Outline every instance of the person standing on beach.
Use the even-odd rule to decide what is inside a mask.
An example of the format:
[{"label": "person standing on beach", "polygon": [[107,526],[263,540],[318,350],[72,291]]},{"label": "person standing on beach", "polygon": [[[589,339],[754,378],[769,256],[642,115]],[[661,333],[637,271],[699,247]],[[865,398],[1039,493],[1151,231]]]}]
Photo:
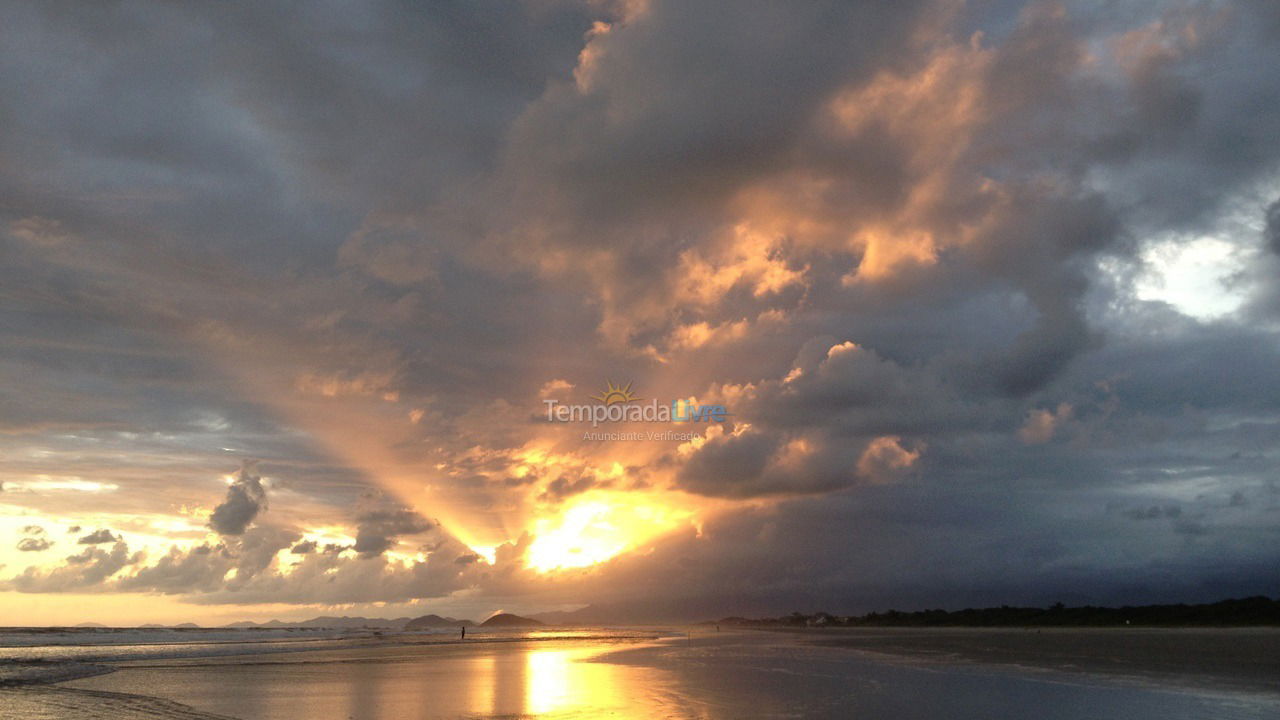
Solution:
[{"label": "person standing on beach", "polygon": [[465,640],[466,627],[465,626],[461,626],[460,631],[461,629],[460,640]]}]

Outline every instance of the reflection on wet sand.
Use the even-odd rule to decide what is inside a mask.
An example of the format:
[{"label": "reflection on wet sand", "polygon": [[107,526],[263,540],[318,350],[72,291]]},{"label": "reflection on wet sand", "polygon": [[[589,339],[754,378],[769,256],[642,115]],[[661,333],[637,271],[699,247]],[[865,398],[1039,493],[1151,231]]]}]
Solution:
[{"label": "reflection on wet sand", "polygon": [[473,659],[467,678],[470,709],[477,712],[484,710],[493,715],[561,715],[577,713],[598,713],[621,717],[646,717],[651,708],[642,708],[635,699],[643,696],[642,689],[656,682],[660,671],[643,668],[629,668],[585,661],[600,651],[594,648],[538,647],[521,654],[494,653]]},{"label": "reflection on wet sand", "polygon": [[[249,720],[327,719],[398,720],[405,718],[545,717],[562,718],[589,717],[646,718],[663,709],[662,688],[671,686],[669,670],[589,661],[604,650],[598,643],[581,644],[570,641],[543,641],[412,648],[405,647],[299,653],[286,657],[243,658],[204,662],[197,661],[136,664],[109,675],[74,682],[73,687],[170,698],[203,711]],[[639,646],[631,642],[611,649]]]},{"label": "reflection on wet sand", "polygon": [[991,718],[1170,720],[1259,720],[1280,717],[1280,695],[1267,687],[1248,691],[1172,678],[1152,683],[1130,674],[1098,675],[894,656],[816,643],[833,635],[751,632],[694,634],[678,641],[611,637],[454,643],[443,645],[387,645],[266,655],[135,662],[112,674],[71,681],[58,688],[0,689],[0,717],[17,706],[17,717],[45,720],[80,718],[210,720],[208,713],[244,720],[408,720],[504,718],[688,718],[736,720],[783,717],[984,720]]},{"label": "reflection on wet sand", "polygon": [[[603,663],[584,662],[589,651],[583,649],[563,650],[536,650],[527,656],[528,677],[526,684],[525,713],[551,714],[568,710],[575,707],[589,707],[623,714],[634,712],[638,717],[642,708],[629,705],[629,698],[642,697],[642,688],[653,681],[657,671],[638,673],[617,672],[620,667]],[[624,685],[627,681],[633,685],[628,692]]]}]

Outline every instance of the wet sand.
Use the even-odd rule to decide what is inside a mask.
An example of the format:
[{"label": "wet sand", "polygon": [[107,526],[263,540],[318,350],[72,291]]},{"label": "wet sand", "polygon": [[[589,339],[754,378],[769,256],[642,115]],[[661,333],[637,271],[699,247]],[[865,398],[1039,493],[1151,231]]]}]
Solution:
[{"label": "wet sand", "polygon": [[[1112,680],[1158,660],[1160,652],[1192,652],[1230,678],[1232,667],[1256,684],[1264,676],[1238,647],[1236,634],[1144,632],[1095,636],[1093,632],[1065,631],[1055,643],[1012,631],[711,631],[691,627],[689,636],[643,637],[637,632],[625,637],[509,638],[499,642],[405,643],[395,641],[292,652],[107,661],[116,671],[55,684],[0,689],[0,715],[42,720],[109,718],[113,720],[424,720],[546,718],[688,718],[696,720],[742,720],[748,718],[829,718],[833,720],[988,720],[992,718],[1050,720],[1268,720],[1280,716],[1280,695],[1273,686],[1233,690],[1179,683]],[[1091,664],[1094,674],[1028,669],[1080,670],[1090,660],[1124,668],[1119,674]],[[1246,653],[1265,652],[1265,642]]]},{"label": "wet sand", "polygon": [[[594,718],[697,717],[678,694],[670,691],[672,675],[649,667],[625,667],[588,661],[613,649],[645,646],[644,640],[567,640],[398,645],[248,656],[129,662],[111,674],[64,683],[59,687],[74,692],[90,691],[125,697],[160,697],[192,710],[191,718],[212,716],[248,720],[452,720],[456,718]],[[138,701],[147,712],[115,716],[132,720],[189,717],[175,713],[162,715]],[[80,715],[48,714],[49,720],[69,720]],[[59,697],[66,705],[73,706],[83,698]],[[97,707],[97,698],[81,707]]]},{"label": "wet sand", "polygon": [[983,628],[834,628],[793,631],[815,643],[914,658],[949,662],[962,661],[1146,679],[1157,682],[1199,687],[1280,692],[1280,628],[1206,628],[1184,629],[1140,628],[1045,628],[1041,629]]}]

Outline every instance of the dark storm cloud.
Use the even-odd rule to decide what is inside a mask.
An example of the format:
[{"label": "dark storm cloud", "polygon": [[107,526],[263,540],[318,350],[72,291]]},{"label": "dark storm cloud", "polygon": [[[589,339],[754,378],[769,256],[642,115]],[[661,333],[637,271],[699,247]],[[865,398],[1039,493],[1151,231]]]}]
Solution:
[{"label": "dark storm cloud", "polygon": [[783,378],[766,380],[741,390],[725,388],[726,401],[751,427],[708,437],[707,442],[691,452],[677,474],[681,487],[701,494],[730,497],[827,492],[856,484],[888,481],[914,465],[919,456],[911,447],[924,444],[919,438],[982,427],[977,407],[967,408],[935,373],[924,367],[904,367],[850,341],[840,342],[826,335],[807,342]]},{"label": "dark storm cloud", "polygon": [[260,513],[266,509],[267,501],[266,491],[262,484],[262,478],[254,473],[251,465],[247,465],[237,472],[227,490],[225,500],[213,509],[208,526],[221,535],[241,535]]},{"label": "dark storm cloud", "polygon": [[[729,485],[732,490],[740,491],[752,489],[764,471],[769,458],[777,448],[776,439],[763,434],[751,432],[726,436],[712,440],[703,445],[690,460],[681,467],[680,478],[682,486],[711,494],[716,494],[708,485],[719,481]],[[784,491],[788,488],[777,488]]]},{"label": "dark storm cloud", "polygon": [[[893,63],[902,38],[926,3],[913,1],[884,6],[830,2],[811,3],[802,8],[784,8],[768,2],[748,2],[728,14],[715,2],[649,2],[633,21],[594,34],[571,82],[558,83],[526,110],[513,129],[513,142],[507,162],[518,177],[517,198],[549,202],[589,228],[620,219],[648,223],[645,213],[689,210],[687,203],[721,198],[741,183],[783,163],[817,108],[839,84],[863,80],[880,66]],[[562,239],[575,244],[607,242],[605,235],[580,233]]]},{"label": "dark storm cloud", "polygon": [[1181,516],[1181,507],[1174,505],[1164,507],[1153,505],[1146,508],[1134,508],[1124,511],[1124,516],[1137,520],[1146,520],[1166,518],[1176,518]]},{"label": "dark storm cloud", "polygon": [[292,554],[304,555],[316,552],[317,550],[317,543],[313,541],[304,541],[293,546],[290,551]]},{"label": "dark storm cloud", "polygon": [[1123,48],[1129,82],[1117,110],[1137,122],[1111,128],[1096,149],[1095,159],[1134,181],[1125,183],[1122,192],[1161,222],[1193,225],[1221,203],[1229,190],[1243,186],[1274,165],[1278,151],[1262,140],[1280,129],[1280,119],[1274,109],[1280,105],[1280,90],[1260,82],[1251,68],[1280,59],[1280,46],[1274,31],[1275,10],[1265,3],[1211,4],[1201,8],[1164,11],[1161,27],[1152,22],[1131,31]]},{"label": "dark storm cloud", "polygon": [[120,539],[109,530],[104,528],[95,531],[81,537],[77,541],[78,544],[82,544],[93,545],[111,542],[115,542]]},{"label": "dark storm cloud", "polygon": [[131,575],[120,579],[119,588],[125,591],[145,591],[165,593],[195,593],[215,591],[223,586],[225,576],[235,565],[225,545],[213,546],[202,544],[183,551],[176,547]]},{"label": "dark storm cloud", "polygon": [[294,530],[272,526],[254,526],[238,536],[226,538],[217,545],[202,544],[184,550],[174,546],[162,557],[117,578],[109,585],[100,589],[108,590],[181,593],[237,592],[252,585],[265,575],[274,575],[279,571],[274,561],[278,552],[295,544],[299,538]]},{"label": "dark storm cloud", "polygon": [[268,526],[261,526],[253,528],[227,545],[227,555],[233,560],[236,573],[234,578],[226,583],[226,588],[230,591],[234,592],[248,585],[256,576],[272,567],[278,552],[291,546],[299,540],[298,534],[292,529]]},{"label": "dark storm cloud", "polygon": [[5,582],[1,587],[22,592],[58,592],[95,588],[123,568],[141,561],[142,556],[137,553],[130,555],[127,544],[118,540],[109,550],[98,547],[86,547],[82,552],[66,557],[62,565],[46,570],[29,567],[22,573]]},{"label": "dark storm cloud", "polygon": [[602,481],[590,473],[582,473],[575,476],[562,475],[547,483],[544,491],[539,498],[544,501],[559,502],[592,489],[609,487],[611,483],[607,481]]},{"label": "dark storm cloud", "polygon": [[[691,615],[707,617],[721,612],[782,613],[790,606],[804,608],[841,607],[852,612],[893,608],[960,607],[1010,603],[1047,604],[1057,601],[1104,604],[1179,598],[1209,600],[1222,595],[1265,594],[1278,578],[1264,545],[1274,533],[1259,516],[1235,538],[1225,543],[1206,526],[1187,544],[1187,523],[1140,524],[1083,502],[1070,491],[1052,493],[1010,518],[999,488],[881,487],[857,493],[793,501],[775,509],[740,513],[707,523],[700,532],[669,538],[650,553],[621,559],[600,576],[601,586],[589,590],[601,603],[628,602],[638,590],[648,598],[701,600]],[[1140,556],[1097,558],[1098,537],[1124,538],[1123,544]],[[1210,572],[1203,570],[1229,548],[1230,559]],[[632,606],[630,616],[644,615],[644,607]]]},{"label": "dark storm cloud", "polygon": [[[539,92],[547,77],[570,69],[589,18],[569,5],[534,11],[516,2],[408,7],[383,4],[338,11],[317,8],[300,15],[274,4],[150,9],[101,6],[86,12],[70,12],[72,6],[11,7],[5,48],[24,70],[9,77],[9,89],[5,112],[32,139],[70,139],[61,156],[46,145],[6,144],[64,187],[106,179],[109,190],[90,193],[78,209],[91,213],[113,201],[138,209],[163,206],[172,226],[242,250],[257,247],[276,261],[309,246],[334,247],[354,215],[362,215],[370,198],[388,201],[388,209],[412,207],[431,198],[448,180],[467,175],[493,151],[503,125]],[[32,201],[55,202],[40,185],[12,182]],[[71,62],[68,52],[93,54],[95,63]],[[431,163],[403,163],[404,154],[433,158]],[[304,179],[309,192],[299,197],[288,189]],[[311,217],[277,213],[278,202]],[[63,163],[68,156],[82,160],[75,168]],[[67,52],[40,52],[40,48],[58,47]]]},{"label": "dark storm cloud", "polygon": [[384,555],[365,558],[316,553],[309,555],[287,575],[271,572],[262,573],[242,586],[188,597],[193,601],[201,603],[241,603],[276,602],[303,603],[396,602],[419,598],[440,598],[452,592],[475,586],[481,578],[481,570],[477,564],[464,566],[454,563],[450,553],[435,553],[425,561],[406,566],[391,562]]},{"label": "dark storm cloud", "polygon": [[48,549],[53,546],[53,542],[43,538],[23,538],[18,541],[16,548],[22,552],[40,552]]},{"label": "dark storm cloud", "polygon": [[1267,207],[1265,222],[1265,239],[1270,250],[1275,254],[1280,255],[1280,200],[1278,200]]},{"label": "dark storm cloud", "polygon": [[54,542],[46,537],[46,532],[43,527],[34,525],[28,525],[21,528],[20,531],[26,537],[20,538],[15,548],[21,552],[41,552],[50,548],[54,545]]},{"label": "dark storm cloud", "polygon": [[465,547],[450,538],[441,540],[425,559],[405,565],[391,562],[381,555],[357,556],[342,552],[351,548],[328,546],[321,552],[302,553],[300,561],[286,573],[270,559],[297,539],[295,534],[283,528],[254,527],[243,536],[217,546],[202,545],[184,551],[176,547],[156,561],[96,588],[103,591],[144,591],[183,595],[194,602],[215,604],[275,602],[302,603],[396,602],[421,598],[437,598],[482,582],[489,566],[477,557],[464,563]]},{"label": "dark storm cloud", "polygon": [[381,509],[365,512],[358,517],[356,541],[352,549],[366,558],[376,557],[395,546],[400,535],[410,535],[422,533],[433,528],[433,524],[414,511],[406,509]]}]

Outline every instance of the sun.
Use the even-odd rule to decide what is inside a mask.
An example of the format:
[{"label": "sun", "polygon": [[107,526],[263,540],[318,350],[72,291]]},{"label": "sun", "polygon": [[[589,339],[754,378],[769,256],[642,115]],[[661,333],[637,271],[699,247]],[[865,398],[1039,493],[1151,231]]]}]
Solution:
[{"label": "sun", "polygon": [[598,395],[592,396],[592,398],[600,401],[606,405],[631,402],[640,399],[631,393],[631,387],[632,383],[628,383],[624,386],[615,385],[612,381],[607,381],[607,386],[605,391]]},{"label": "sun", "polygon": [[563,511],[559,517],[538,519],[533,529],[534,539],[526,552],[525,565],[542,573],[560,570],[585,567],[601,563],[688,523],[693,516],[690,511],[615,493],[581,500]]}]

